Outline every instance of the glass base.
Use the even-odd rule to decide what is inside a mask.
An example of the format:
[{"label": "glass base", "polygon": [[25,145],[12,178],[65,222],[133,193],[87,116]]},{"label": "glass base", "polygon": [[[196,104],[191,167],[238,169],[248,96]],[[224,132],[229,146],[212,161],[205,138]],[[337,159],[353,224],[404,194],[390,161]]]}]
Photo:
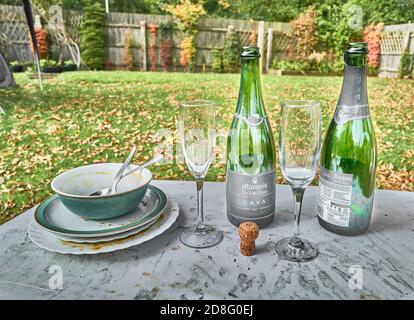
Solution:
[{"label": "glass base", "polygon": [[275,249],[278,255],[282,258],[290,261],[297,262],[303,262],[313,260],[318,254],[318,250],[316,246],[308,241],[295,236],[280,240],[276,245]]},{"label": "glass base", "polygon": [[215,229],[213,227],[205,225],[201,227],[197,226],[190,227],[184,230],[181,234],[180,239],[183,244],[189,247],[200,249],[209,247],[214,246],[220,243],[223,239],[223,232]]}]

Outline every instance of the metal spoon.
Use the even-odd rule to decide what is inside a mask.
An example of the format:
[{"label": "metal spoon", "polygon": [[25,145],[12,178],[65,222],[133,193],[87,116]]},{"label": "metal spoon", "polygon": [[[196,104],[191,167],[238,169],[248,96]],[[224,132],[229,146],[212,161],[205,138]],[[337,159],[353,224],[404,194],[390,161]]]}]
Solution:
[{"label": "metal spoon", "polygon": [[139,171],[149,166],[162,160],[163,159],[163,155],[159,154],[153,158],[149,160],[143,164],[135,168],[123,175],[121,179],[125,177],[134,172]]},{"label": "metal spoon", "polygon": [[92,196],[100,196],[117,193],[116,192],[116,187],[119,182],[120,181],[125,170],[126,170],[134,155],[136,150],[136,149],[135,145],[130,152],[128,156],[128,157],[119,170],[115,176],[112,182],[111,187],[108,187],[97,191],[89,195]]}]

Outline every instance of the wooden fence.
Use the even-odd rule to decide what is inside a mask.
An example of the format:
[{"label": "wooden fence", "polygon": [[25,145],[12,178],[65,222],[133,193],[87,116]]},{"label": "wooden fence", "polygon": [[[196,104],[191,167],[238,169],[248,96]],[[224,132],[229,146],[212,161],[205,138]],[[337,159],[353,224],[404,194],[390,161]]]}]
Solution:
[{"label": "wooden fence", "polygon": [[380,62],[379,77],[389,77],[394,78],[399,76],[399,70],[401,57],[406,49],[412,55],[414,55],[414,23],[409,24],[389,25],[384,27],[381,39],[381,49]]},{"label": "wooden fence", "polygon": [[0,6],[0,48],[8,61],[15,60],[20,61],[20,62],[33,60],[33,57],[30,48],[28,29],[24,19],[23,9],[21,7],[7,6]]},{"label": "wooden fence", "polygon": [[[232,27],[238,34],[241,45],[257,44],[261,47],[263,68],[268,69],[274,57],[283,58],[287,54],[289,46],[295,46],[295,40],[290,35],[291,29],[289,23],[271,22],[262,22],[216,18],[203,18],[199,20],[195,44],[196,50],[196,70],[211,69],[212,58],[211,51],[215,49],[223,49],[226,33]],[[163,34],[159,27],[172,22],[173,17],[164,15],[128,14],[126,13],[108,13],[106,17],[105,29],[106,39],[106,67],[111,68],[124,68],[123,61],[126,34],[130,34],[132,39],[131,52],[138,68],[147,71],[150,67],[149,51],[150,35],[147,25],[154,24],[158,27],[153,48],[157,70],[161,69],[161,54],[160,45]],[[0,6],[0,48],[4,51],[9,60],[16,60],[22,62],[32,60],[28,31],[22,8],[13,6]],[[69,11],[64,11],[64,20],[66,32],[79,44],[79,33],[82,17],[79,12]],[[170,54],[172,58],[172,65],[179,70],[180,43],[181,33],[176,28],[169,30],[172,43]],[[62,53],[64,59],[70,59],[66,48],[58,48]],[[10,12],[14,12],[13,19],[7,18]],[[252,38],[256,38],[258,42],[252,43]]]}]

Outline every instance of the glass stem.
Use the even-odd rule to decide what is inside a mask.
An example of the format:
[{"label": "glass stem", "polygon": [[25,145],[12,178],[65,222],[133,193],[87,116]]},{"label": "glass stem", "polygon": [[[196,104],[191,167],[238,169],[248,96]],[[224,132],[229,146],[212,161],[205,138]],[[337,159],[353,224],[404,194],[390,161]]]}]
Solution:
[{"label": "glass stem", "polygon": [[294,237],[298,237],[300,233],[299,223],[300,225],[300,218],[302,203],[305,188],[295,187],[297,188],[292,188],[292,189],[294,196]]},{"label": "glass stem", "polygon": [[197,190],[197,200],[198,216],[198,220],[196,228],[196,233],[204,233],[205,231],[204,219],[203,202],[203,193],[204,177],[197,177],[195,178]]}]

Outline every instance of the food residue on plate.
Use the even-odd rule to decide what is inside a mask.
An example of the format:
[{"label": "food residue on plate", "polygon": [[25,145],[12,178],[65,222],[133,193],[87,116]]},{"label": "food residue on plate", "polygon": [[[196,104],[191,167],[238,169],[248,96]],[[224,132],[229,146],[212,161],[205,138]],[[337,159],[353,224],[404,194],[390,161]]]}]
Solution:
[{"label": "food residue on plate", "polygon": [[149,227],[135,234],[123,238],[105,242],[87,243],[77,243],[72,241],[62,240],[60,238],[60,241],[63,245],[68,246],[72,248],[76,248],[82,250],[86,249],[95,250],[99,250],[105,247],[107,247],[123,243],[128,241],[139,237],[142,236],[152,229],[152,228],[157,227],[160,225],[165,216],[164,214],[161,214],[157,221]]}]

